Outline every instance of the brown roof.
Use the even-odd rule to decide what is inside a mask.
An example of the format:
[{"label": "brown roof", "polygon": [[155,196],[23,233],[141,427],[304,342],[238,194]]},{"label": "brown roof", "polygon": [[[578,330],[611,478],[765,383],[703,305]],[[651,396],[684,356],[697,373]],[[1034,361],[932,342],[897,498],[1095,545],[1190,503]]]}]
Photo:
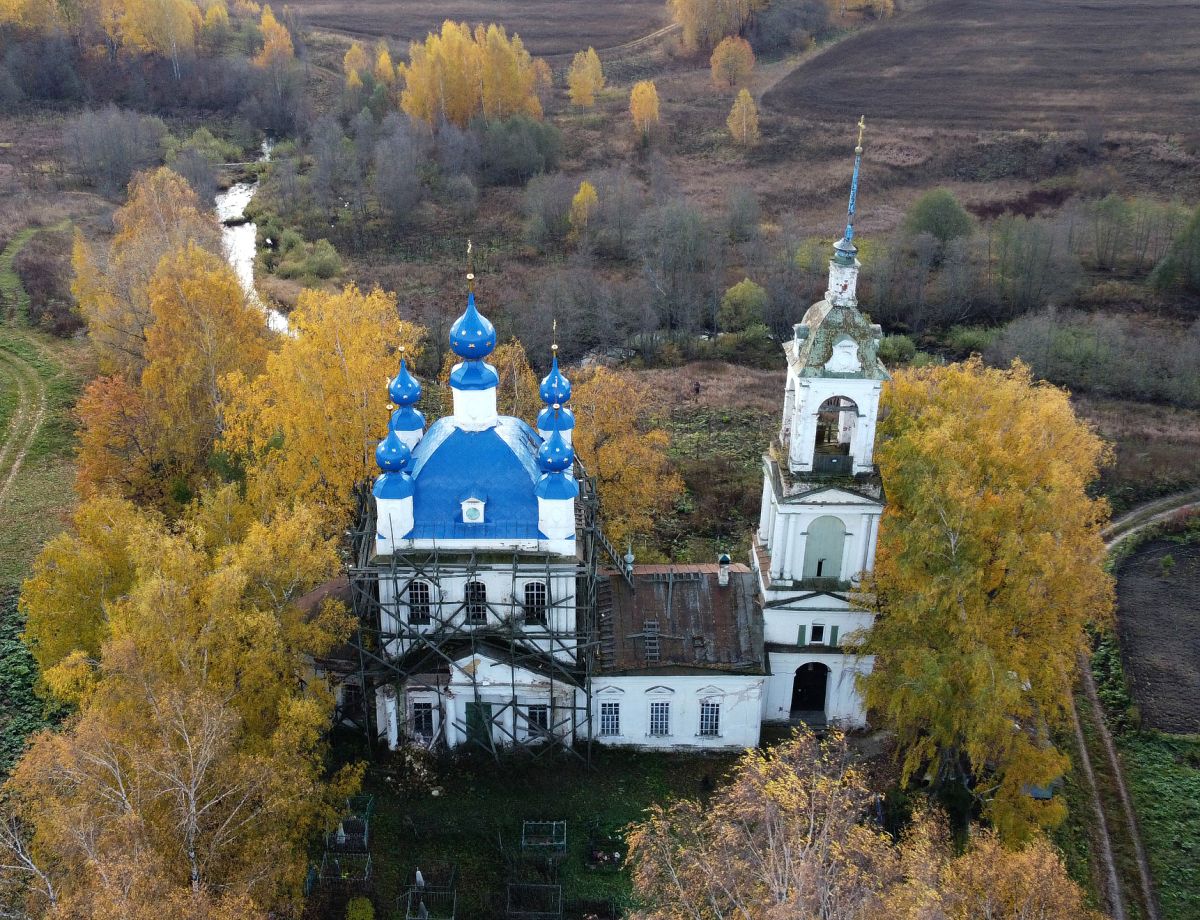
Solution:
[{"label": "brown roof", "polygon": [[740,673],[762,673],[764,664],[762,624],[755,602],[755,579],[746,565],[730,565],[729,585],[719,586],[717,563],[689,565],[635,565],[633,573],[634,590],[617,571],[605,571],[611,595],[611,609],[601,601],[601,669],[606,672],[697,673],[720,671]]},{"label": "brown roof", "polygon": [[349,577],[345,574],[341,574],[318,586],[296,600],[296,604],[300,611],[308,618],[316,615],[326,599],[332,598],[343,602],[348,608],[352,608],[352,592]]}]

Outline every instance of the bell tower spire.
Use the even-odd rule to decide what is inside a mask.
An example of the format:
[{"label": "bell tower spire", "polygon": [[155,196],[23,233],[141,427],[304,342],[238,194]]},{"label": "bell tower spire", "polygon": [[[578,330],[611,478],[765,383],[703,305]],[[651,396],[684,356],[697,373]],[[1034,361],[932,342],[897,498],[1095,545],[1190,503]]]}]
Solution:
[{"label": "bell tower spire", "polygon": [[834,243],[834,254],[830,264],[830,280],[826,298],[834,307],[857,307],[856,286],[860,264],[857,258],[857,248],[853,242],[859,178],[863,152],[863,136],[865,128],[865,117],[860,116],[858,142],[855,148],[855,158],[848,207],[847,223],[843,238]]}]

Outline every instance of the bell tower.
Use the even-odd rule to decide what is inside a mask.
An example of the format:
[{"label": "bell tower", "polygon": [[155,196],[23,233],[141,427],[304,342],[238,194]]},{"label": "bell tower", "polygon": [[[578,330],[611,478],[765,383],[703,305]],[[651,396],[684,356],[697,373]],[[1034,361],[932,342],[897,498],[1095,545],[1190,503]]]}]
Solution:
[{"label": "bell tower", "polygon": [[884,496],[872,457],[881,390],[889,375],[877,356],[883,330],[858,310],[857,285],[860,264],[854,238],[864,123],[860,118],[845,232],[833,247],[826,298],[810,307],[783,347],[788,364],[780,433],[764,460],[764,482],[760,520],[752,550],[753,569],[758,572],[772,676],[763,714],[765,721],[826,720],[851,725],[865,724],[865,713],[855,685],[856,675],[870,670],[871,660],[854,654],[846,640],[869,628],[874,616],[851,602],[863,575],[872,571]]}]

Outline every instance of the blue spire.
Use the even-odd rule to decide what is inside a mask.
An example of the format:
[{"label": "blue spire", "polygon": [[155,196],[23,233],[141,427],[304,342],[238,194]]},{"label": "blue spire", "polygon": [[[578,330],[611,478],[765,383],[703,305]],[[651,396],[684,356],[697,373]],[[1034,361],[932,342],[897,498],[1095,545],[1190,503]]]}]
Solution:
[{"label": "blue spire", "polygon": [[397,406],[413,406],[421,399],[422,389],[420,382],[409,372],[403,355],[404,350],[402,346],[401,351],[402,355],[399,372],[389,383],[388,391],[391,399]]},{"label": "blue spire", "polygon": [[855,149],[855,159],[848,208],[847,224],[844,237],[835,244],[835,258],[845,263],[852,263],[857,251],[853,242],[858,186],[863,150],[862,142],[865,125],[865,118],[860,116],[858,144]]},{"label": "blue spire", "polygon": [[556,404],[552,407],[555,411],[555,417],[550,436],[545,440],[539,449],[538,454],[539,465],[545,473],[561,473],[567,470],[572,466],[574,458],[573,450],[562,436],[558,422],[557,413],[562,407]]},{"label": "blue spire", "polygon": [[552,346],[554,354],[551,371],[540,383],[540,396],[543,402],[550,406],[557,404],[559,407],[569,401],[571,394],[571,383],[560,371],[557,358],[557,344]]},{"label": "blue spire", "polygon": [[496,332],[491,322],[476,309],[474,293],[470,291],[466,310],[453,324],[450,331],[450,345],[455,354],[464,359],[470,360],[486,358],[496,347]]}]

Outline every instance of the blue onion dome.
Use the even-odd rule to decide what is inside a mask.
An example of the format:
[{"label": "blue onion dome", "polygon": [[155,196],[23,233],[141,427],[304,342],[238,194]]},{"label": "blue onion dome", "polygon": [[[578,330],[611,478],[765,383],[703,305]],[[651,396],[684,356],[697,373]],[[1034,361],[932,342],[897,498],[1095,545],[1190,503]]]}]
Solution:
[{"label": "blue onion dome", "polygon": [[572,431],[575,426],[575,417],[570,407],[562,406],[556,410],[552,405],[548,405],[538,414],[536,428],[542,431],[549,431],[556,427],[561,431]]},{"label": "blue onion dome", "polygon": [[421,383],[408,371],[406,360],[401,358],[399,373],[389,382],[388,391],[390,399],[398,406],[412,406],[420,400],[422,393]]},{"label": "blue onion dome", "polygon": [[452,388],[460,390],[484,390],[499,387],[499,374],[493,366],[482,360],[465,360],[456,366],[451,372],[449,381]]},{"label": "blue onion dome", "polygon": [[[563,472],[570,468],[574,460],[574,453],[563,437],[555,419],[554,426],[549,437],[545,440],[539,449],[538,454],[539,465],[543,471],[553,473]],[[555,405],[554,410],[560,410],[561,406]]]},{"label": "blue onion dome", "polygon": [[466,310],[453,324],[450,331],[450,345],[455,354],[464,359],[482,359],[491,353],[496,345],[496,333],[493,324],[477,310],[473,291],[468,296],[468,302]]},{"label": "blue onion dome", "polygon": [[541,475],[535,487],[535,494],[539,499],[556,500],[575,499],[579,494],[579,487],[574,477],[564,472],[550,472]]},{"label": "blue onion dome", "polygon": [[378,445],[375,452],[377,465],[385,473],[393,473],[402,471],[409,461],[411,456],[410,450],[399,437],[395,430],[389,428],[388,434]]},{"label": "blue onion dome", "polygon": [[548,405],[557,404],[561,405],[569,401],[571,394],[571,385],[568,379],[560,371],[557,358],[557,345],[553,346],[555,353],[550,373],[540,382],[540,398]]}]

